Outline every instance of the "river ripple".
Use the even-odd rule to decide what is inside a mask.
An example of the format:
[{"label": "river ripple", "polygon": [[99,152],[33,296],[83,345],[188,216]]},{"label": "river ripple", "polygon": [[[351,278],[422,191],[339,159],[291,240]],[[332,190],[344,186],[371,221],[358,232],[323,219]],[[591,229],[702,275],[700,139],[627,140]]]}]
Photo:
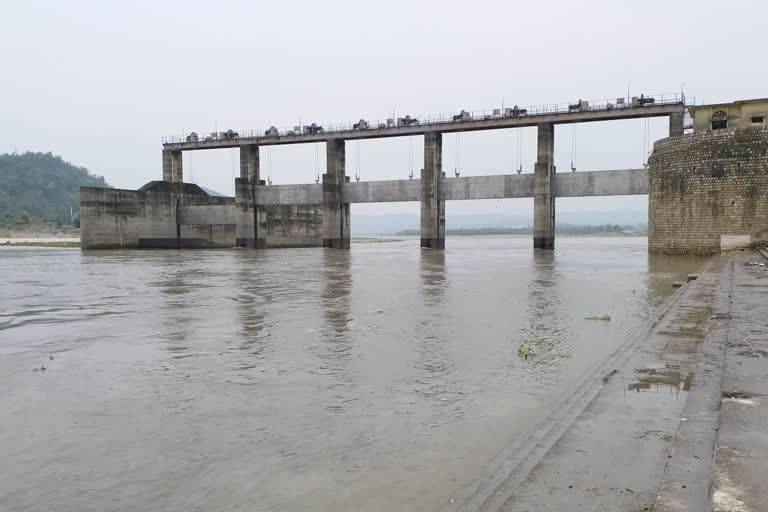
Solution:
[{"label": "river ripple", "polygon": [[[482,477],[485,465],[508,444],[532,431],[574,386],[592,373],[673,292],[671,282],[696,269],[702,259],[648,257],[644,238],[559,238],[557,252],[532,251],[529,237],[448,239],[445,253],[418,249],[418,241],[354,245],[350,252],[318,249],[84,252],[61,249],[4,248],[0,250],[0,407],[0,510],[132,511],[293,510],[439,510],[456,492]],[[518,357],[521,343],[536,354],[531,360]],[[589,315],[611,315],[611,322],[585,321]]]}]

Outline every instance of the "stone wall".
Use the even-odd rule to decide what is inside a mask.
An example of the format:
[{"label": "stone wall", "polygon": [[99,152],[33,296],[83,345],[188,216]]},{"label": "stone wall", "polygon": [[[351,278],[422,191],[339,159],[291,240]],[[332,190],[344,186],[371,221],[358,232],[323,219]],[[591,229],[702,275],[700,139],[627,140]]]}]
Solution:
[{"label": "stone wall", "polygon": [[745,129],[737,131],[694,134],[657,141],[649,161],[649,252],[656,254],[710,254],[748,244],[768,234],[768,131],[761,129]]}]

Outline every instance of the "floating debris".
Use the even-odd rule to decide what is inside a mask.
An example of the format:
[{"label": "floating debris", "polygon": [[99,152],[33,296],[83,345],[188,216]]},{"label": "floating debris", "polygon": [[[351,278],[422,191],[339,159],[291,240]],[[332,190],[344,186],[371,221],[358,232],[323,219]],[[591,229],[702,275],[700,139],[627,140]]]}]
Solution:
[{"label": "floating debris", "polygon": [[535,353],[530,349],[525,347],[522,343],[518,350],[518,356],[526,360],[535,357]]},{"label": "floating debris", "polygon": [[598,317],[598,316],[593,315],[593,316],[584,317],[585,320],[595,320],[606,321],[610,321],[611,319],[610,315],[606,315]]},{"label": "floating debris", "polygon": [[50,354],[49,357],[50,360],[53,360],[54,359],[54,355],[52,354]]}]

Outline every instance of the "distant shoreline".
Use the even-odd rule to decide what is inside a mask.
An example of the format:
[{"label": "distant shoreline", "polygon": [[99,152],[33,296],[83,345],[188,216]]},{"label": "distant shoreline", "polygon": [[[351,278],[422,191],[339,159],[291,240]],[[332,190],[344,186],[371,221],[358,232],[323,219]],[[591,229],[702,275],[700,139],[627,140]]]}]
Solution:
[{"label": "distant shoreline", "polygon": [[[80,238],[30,237],[20,237],[18,238],[0,238],[0,248],[7,247],[42,247],[65,248],[81,248]],[[350,238],[353,244],[373,244],[401,242],[418,238],[418,234],[414,235],[408,234],[397,237],[377,236],[354,236]],[[607,233],[557,233],[556,237],[575,238],[638,238],[647,237],[647,233]],[[485,233],[447,233],[446,238],[529,238],[532,233],[495,233],[491,234]]]},{"label": "distant shoreline", "polygon": [[[480,230],[469,229],[465,230],[446,230],[445,237],[478,237],[501,236],[507,237],[530,236],[534,235],[532,231],[511,231],[507,232],[503,230]],[[575,231],[566,231],[564,232],[556,231],[554,236],[561,237],[648,237],[647,232],[617,231],[587,231],[583,232]],[[418,237],[420,232],[407,230],[396,233],[395,236],[408,237]]]},{"label": "distant shoreline", "polygon": [[25,237],[23,238],[0,238],[0,248],[5,247],[47,247],[70,248],[80,248],[81,244],[79,238],[60,238],[42,237],[38,238],[32,237]]},{"label": "distant shoreline", "polygon": [[351,236],[351,242],[354,243],[368,244],[383,243],[400,242],[404,240],[401,238],[391,238],[376,236]]}]

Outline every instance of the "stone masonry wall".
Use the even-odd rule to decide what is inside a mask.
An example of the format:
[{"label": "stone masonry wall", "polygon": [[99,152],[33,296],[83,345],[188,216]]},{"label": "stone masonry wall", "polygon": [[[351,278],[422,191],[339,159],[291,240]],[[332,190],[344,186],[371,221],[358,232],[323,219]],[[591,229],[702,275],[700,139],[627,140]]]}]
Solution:
[{"label": "stone masonry wall", "polygon": [[710,254],[738,246],[747,245],[756,239],[765,237],[768,232],[768,132],[764,129],[745,129],[735,132],[695,134],[661,140],[656,143],[649,162],[649,252],[653,254]]}]

